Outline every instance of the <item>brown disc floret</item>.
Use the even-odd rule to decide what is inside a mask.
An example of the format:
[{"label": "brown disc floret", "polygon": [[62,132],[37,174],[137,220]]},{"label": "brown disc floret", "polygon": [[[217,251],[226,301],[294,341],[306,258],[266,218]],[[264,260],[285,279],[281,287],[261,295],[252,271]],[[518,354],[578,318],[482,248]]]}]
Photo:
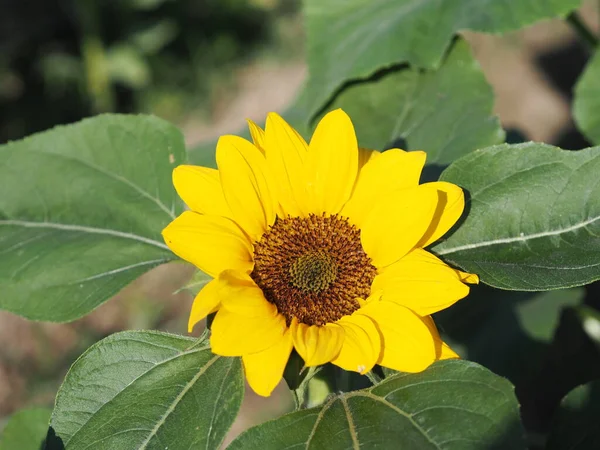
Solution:
[{"label": "brown disc floret", "polygon": [[362,247],[360,239],[360,230],[346,219],[337,215],[316,215],[312,214],[305,218],[296,217],[280,218],[262,236],[254,245],[254,255],[255,265],[251,277],[263,291],[267,300],[277,306],[279,312],[286,317],[288,325],[294,317],[301,323],[312,325],[322,325],[339,320],[342,316],[350,314],[359,308],[358,298],[366,299],[370,292],[370,286],[376,274],[376,269]]}]

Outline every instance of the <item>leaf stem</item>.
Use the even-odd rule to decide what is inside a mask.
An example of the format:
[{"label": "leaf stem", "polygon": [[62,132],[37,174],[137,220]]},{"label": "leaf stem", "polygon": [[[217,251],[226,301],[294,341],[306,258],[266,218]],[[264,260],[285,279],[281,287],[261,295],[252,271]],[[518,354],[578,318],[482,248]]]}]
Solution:
[{"label": "leaf stem", "polygon": [[567,21],[576,32],[579,36],[590,49],[595,49],[598,45],[598,38],[589,28],[582,20],[578,12],[574,11],[567,17]]},{"label": "leaf stem", "polygon": [[371,370],[365,374],[371,382],[374,386],[375,385],[379,384],[382,380],[380,376]]},{"label": "leaf stem", "polygon": [[322,366],[309,367],[305,376],[302,380],[299,385],[296,389],[291,390],[293,398],[296,411],[302,409],[306,408],[306,401],[308,388],[308,384],[313,377],[321,370]]}]

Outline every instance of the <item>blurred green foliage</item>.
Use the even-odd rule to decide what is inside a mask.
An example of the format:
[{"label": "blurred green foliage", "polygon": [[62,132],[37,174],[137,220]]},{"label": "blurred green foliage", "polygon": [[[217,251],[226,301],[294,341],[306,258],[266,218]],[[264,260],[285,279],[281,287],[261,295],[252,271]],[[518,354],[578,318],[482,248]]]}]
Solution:
[{"label": "blurred green foliage", "polygon": [[214,99],[216,82],[226,88],[231,79],[231,70],[272,40],[275,17],[293,13],[299,8],[297,1],[243,0],[31,0],[21,2],[5,0],[0,17],[0,142],[18,138],[60,123],[69,123],[100,112],[150,112],[175,121],[191,109],[206,109]]}]

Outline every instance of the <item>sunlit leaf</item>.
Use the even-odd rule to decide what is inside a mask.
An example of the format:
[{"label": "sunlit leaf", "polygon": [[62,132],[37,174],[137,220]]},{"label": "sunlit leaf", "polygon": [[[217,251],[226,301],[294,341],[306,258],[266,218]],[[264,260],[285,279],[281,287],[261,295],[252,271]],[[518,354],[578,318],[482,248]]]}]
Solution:
[{"label": "sunlit leaf", "polygon": [[432,68],[439,65],[445,50],[456,32],[467,29],[492,33],[499,33],[517,29],[542,19],[562,15],[578,7],[582,0],[532,0],[524,1],[502,0],[487,1],[475,0],[451,1],[429,0],[305,0],[305,20],[307,28],[309,77],[308,90],[311,101],[311,112],[316,112],[346,80],[366,78],[378,70],[406,62],[421,68]]},{"label": "sunlit leaf", "polygon": [[207,341],[198,342],[189,338],[157,332],[139,331],[114,334],[91,347],[72,366],[58,394],[50,425],[67,450],[85,448],[89,450],[100,449],[120,450],[162,448],[173,450],[196,448],[218,448],[237,414],[243,397],[243,376],[239,358],[225,358],[212,354]]},{"label": "sunlit leaf", "polygon": [[586,67],[585,71],[578,81],[575,90],[573,112],[576,123],[580,129],[590,140],[596,144],[600,143],[600,51],[597,51]]},{"label": "sunlit leaf", "polygon": [[322,406],[292,413],[250,429],[241,435],[228,448],[232,450],[272,450],[286,448],[330,449],[369,448],[417,450],[428,449],[524,449],[523,431],[520,423],[518,406],[511,383],[473,363],[457,360],[448,360],[437,363],[422,373],[414,374],[399,374],[388,378],[373,388],[334,396]]},{"label": "sunlit leaf", "polygon": [[175,127],[157,118],[145,116],[104,115],[34,135],[23,140],[0,146],[0,177],[2,188],[0,201],[0,308],[35,320],[66,321],[75,319],[89,312],[111,297],[130,282],[151,268],[176,258],[162,241],[161,230],[184,208],[172,186],[171,170],[186,159],[183,137]]},{"label": "sunlit leaf", "polygon": [[427,154],[427,163],[444,165],[475,149],[502,142],[505,135],[493,113],[493,92],[484,77],[479,65],[474,59],[466,42],[458,41],[444,63],[437,71],[424,71],[413,69],[394,71],[370,81],[353,85],[344,90],[328,109],[342,108],[348,113],[354,123],[359,143],[363,147],[382,150],[391,146],[400,147],[406,150],[425,150]]},{"label": "sunlit leaf", "polygon": [[545,290],[584,285],[600,278],[600,186],[598,174],[600,170],[600,146],[575,152],[565,151],[545,144],[527,143],[516,145],[501,145],[474,152],[453,163],[442,175],[442,179],[459,185],[467,191],[469,197],[464,222],[444,241],[434,246],[433,251],[449,262],[478,275],[484,283],[500,288],[526,291]]},{"label": "sunlit leaf", "polygon": [[0,433],[0,450],[40,450],[47,432],[51,411],[49,408],[35,407],[37,408],[29,408],[18,411],[11,416]]}]

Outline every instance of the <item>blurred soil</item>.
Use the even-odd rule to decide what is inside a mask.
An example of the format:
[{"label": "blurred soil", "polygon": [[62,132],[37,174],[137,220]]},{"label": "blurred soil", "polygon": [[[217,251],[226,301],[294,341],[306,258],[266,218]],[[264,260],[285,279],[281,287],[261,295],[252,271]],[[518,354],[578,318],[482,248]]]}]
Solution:
[{"label": "blurred soil", "polygon": [[[0,419],[27,405],[51,405],[55,394],[70,364],[91,344],[114,332],[127,329],[157,329],[183,334],[193,296],[186,292],[175,293],[189,278],[194,270],[183,264],[170,264],[151,271],[87,317],[69,324],[56,324],[31,322],[6,312],[0,313]],[[587,52],[565,21],[551,20],[536,25],[525,30],[500,37],[464,32],[496,94],[495,110],[506,130],[515,130],[526,139],[554,143],[565,142],[568,149],[569,136],[582,139],[574,133],[570,109],[571,86],[554,76],[570,69],[576,77],[585,64]],[[308,74],[300,53],[281,62],[260,58],[235,73],[237,89],[228,92],[212,108],[209,121],[200,122],[192,116],[181,124],[188,144],[193,145],[226,133],[234,133],[244,126],[246,117],[261,122],[268,111],[282,111],[293,99]],[[259,398],[247,389],[242,411],[231,432],[228,440],[249,426],[279,414],[288,409],[291,402],[284,386],[280,385],[275,395],[268,399]],[[594,30],[598,31],[600,15],[591,4],[585,4],[582,16]],[[559,55],[559,65],[552,67],[552,55]]]}]

